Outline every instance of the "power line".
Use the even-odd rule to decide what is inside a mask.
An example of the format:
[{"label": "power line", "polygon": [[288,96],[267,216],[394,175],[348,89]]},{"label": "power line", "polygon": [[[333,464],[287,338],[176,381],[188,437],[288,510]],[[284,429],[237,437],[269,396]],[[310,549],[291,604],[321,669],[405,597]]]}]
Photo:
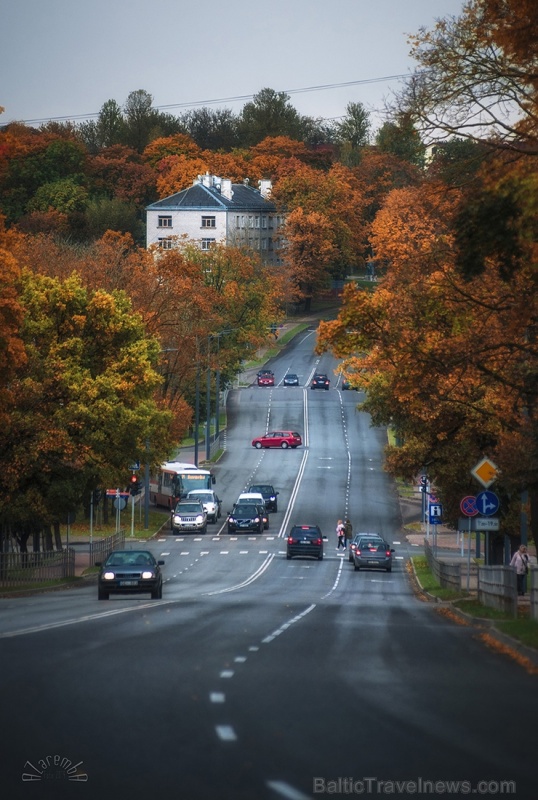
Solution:
[{"label": "power line", "polygon": [[[283,94],[297,94],[363,85],[386,82],[408,78],[409,74],[397,74],[388,76],[322,85],[283,90]],[[155,110],[164,111],[172,109],[189,108],[233,102],[246,102],[255,98],[253,94],[213,99],[155,106]],[[73,121],[97,118],[100,112],[93,112],[87,114],[69,115],[45,118],[40,118],[21,120],[24,124],[33,124],[56,121]],[[9,124],[4,122],[2,126]]]}]

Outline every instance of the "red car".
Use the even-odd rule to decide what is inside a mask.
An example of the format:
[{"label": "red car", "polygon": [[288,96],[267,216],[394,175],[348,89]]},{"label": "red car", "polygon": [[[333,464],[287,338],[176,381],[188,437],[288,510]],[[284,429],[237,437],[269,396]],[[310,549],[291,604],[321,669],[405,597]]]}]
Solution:
[{"label": "red car", "polygon": [[261,371],[257,376],[257,386],[274,386],[274,374],[270,371]]},{"label": "red car", "polygon": [[291,431],[273,431],[252,440],[252,445],[258,449],[273,447],[279,447],[283,449],[290,448],[296,448],[302,444],[302,440],[299,433]]}]

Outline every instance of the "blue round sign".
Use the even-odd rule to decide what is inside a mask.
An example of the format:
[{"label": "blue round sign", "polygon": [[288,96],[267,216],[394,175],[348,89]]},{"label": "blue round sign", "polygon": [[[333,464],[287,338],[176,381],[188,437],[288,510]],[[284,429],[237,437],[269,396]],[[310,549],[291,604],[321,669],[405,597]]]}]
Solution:
[{"label": "blue round sign", "polygon": [[478,513],[484,516],[492,516],[498,511],[500,504],[499,498],[495,493],[488,491],[482,491],[476,497],[476,506],[478,510]]}]

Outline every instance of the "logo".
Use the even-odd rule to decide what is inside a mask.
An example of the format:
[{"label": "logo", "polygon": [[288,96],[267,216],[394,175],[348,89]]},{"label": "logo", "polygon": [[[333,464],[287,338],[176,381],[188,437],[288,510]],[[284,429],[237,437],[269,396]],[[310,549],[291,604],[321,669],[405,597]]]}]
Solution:
[{"label": "logo", "polygon": [[22,781],[26,782],[35,781],[47,781],[54,780],[74,782],[88,782],[88,775],[79,769],[83,762],[81,761],[75,764],[68,758],[60,755],[49,755],[37,761],[37,766],[27,760],[24,766],[22,776]]}]

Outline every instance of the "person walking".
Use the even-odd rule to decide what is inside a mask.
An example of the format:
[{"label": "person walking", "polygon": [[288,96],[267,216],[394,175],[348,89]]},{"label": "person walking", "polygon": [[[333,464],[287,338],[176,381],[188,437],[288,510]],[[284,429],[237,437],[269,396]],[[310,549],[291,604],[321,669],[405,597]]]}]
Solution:
[{"label": "person walking", "polygon": [[353,527],[351,521],[347,517],[344,525],[345,533],[345,547],[347,548],[351,542],[353,535]]},{"label": "person walking", "polygon": [[337,523],[336,530],[338,540],[337,551],[342,547],[345,551],[345,527],[342,520],[340,518]]},{"label": "person walking", "polygon": [[518,595],[523,596],[526,590],[526,577],[528,573],[529,565],[529,559],[526,546],[522,544],[512,557],[510,565],[516,569]]}]

